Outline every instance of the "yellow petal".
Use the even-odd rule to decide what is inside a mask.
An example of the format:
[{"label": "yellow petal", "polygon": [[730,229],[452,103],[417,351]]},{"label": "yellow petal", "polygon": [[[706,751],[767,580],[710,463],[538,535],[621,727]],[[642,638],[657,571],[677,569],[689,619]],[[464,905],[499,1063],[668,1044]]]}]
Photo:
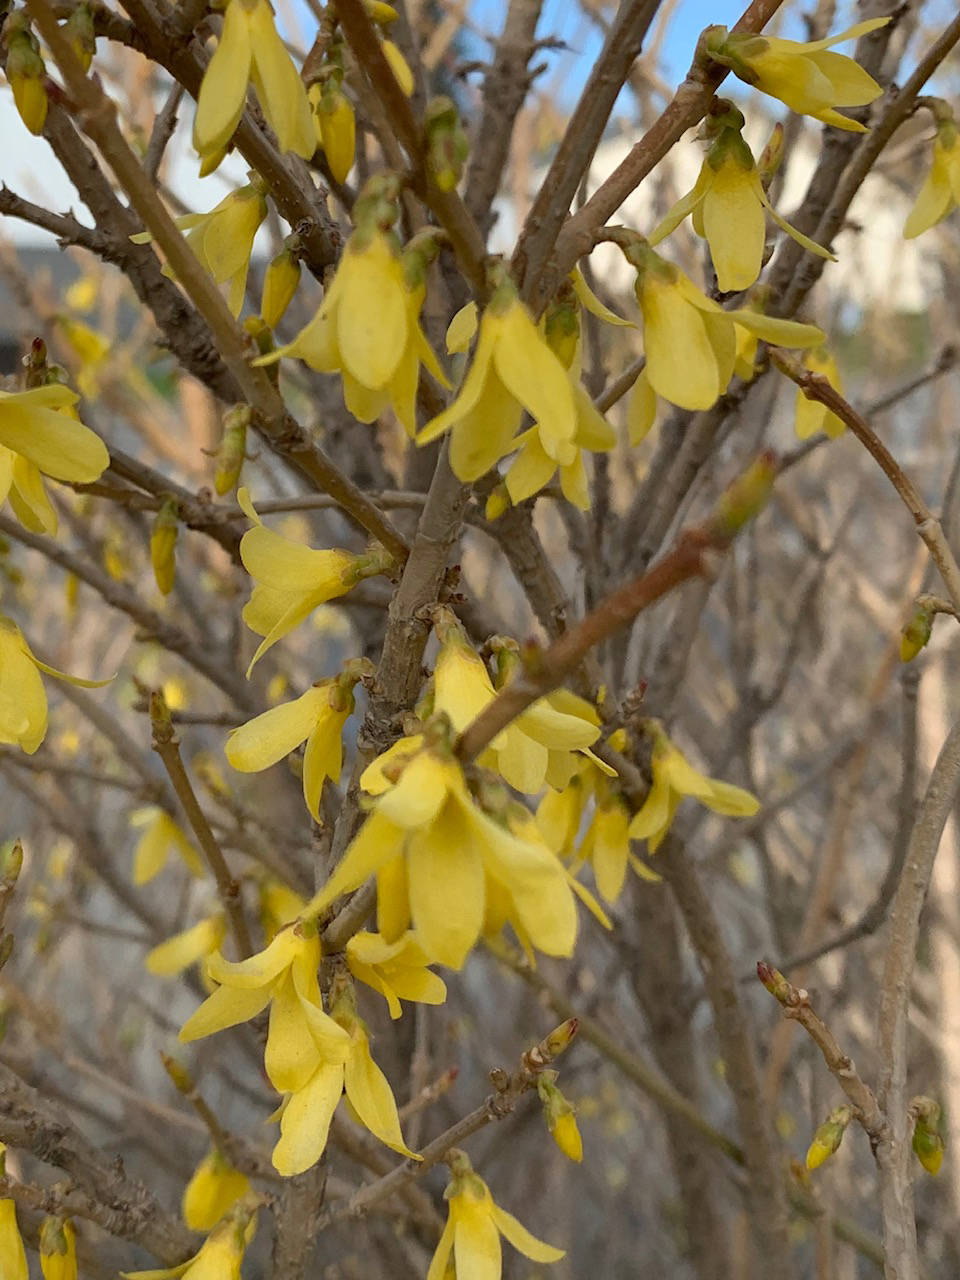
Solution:
[{"label": "yellow petal", "polygon": [[455,1227],[452,1218],[448,1218],[433,1256],[427,1273],[426,1280],[447,1280],[448,1274],[448,1263],[453,1250]]},{"label": "yellow petal", "polygon": [[657,405],[656,396],[644,369],[638,377],[631,391],[628,403],[627,414],[628,435],[631,445],[637,446],[647,435],[654,425]]},{"label": "yellow petal", "polygon": [[272,1160],[274,1166],[283,1177],[291,1177],[303,1172],[319,1160],[326,1146],[332,1116],[342,1095],[344,1072],[343,1066],[334,1062],[320,1065],[305,1087],[292,1095],[283,1111],[280,1122],[281,1136],[273,1151]]},{"label": "yellow petal", "polygon": [[446,348],[449,354],[456,354],[464,352],[468,349],[477,331],[478,323],[478,309],[476,301],[470,301],[456,313],[448,326],[446,333]]},{"label": "yellow petal", "polygon": [[377,236],[365,251],[348,251],[338,273],[344,274],[342,298],[337,310],[337,339],[345,370],[363,385],[372,388],[384,388],[397,368],[407,342],[407,309],[400,265],[383,236]]},{"label": "yellow petal", "polygon": [[605,305],[590,288],[579,268],[574,267],[569,275],[577,297],[584,309],[603,321],[614,326],[635,327],[632,321],[622,318]]},{"label": "yellow petal", "polygon": [[428,829],[416,832],[408,842],[407,861],[410,910],[420,943],[431,959],[455,969],[460,969],[480,934],[484,910],[484,869],[469,830],[455,804],[449,802]]},{"label": "yellow petal", "polygon": [[102,440],[92,431],[74,418],[46,407],[29,392],[9,394],[0,393],[0,444],[23,456],[51,478],[78,483],[89,483],[98,479],[110,464],[109,454]]},{"label": "yellow petal", "polygon": [[348,712],[335,712],[328,708],[328,714],[320,718],[307,741],[303,762],[303,789],[306,806],[316,822],[320,822],[319,808],[323,785],[328,778],[335,783],[339,780],[342,768],[342,745],[341,732]]},{"label": "yellow petal", "polygon": [[655,768],[653,782],[644,804],[631,820],[629,827],[629,834],[632,839],[649,839],[664,828],[670,821],[670,784],[664,772]]},{"label": "yellow petal", "polygon": [[393,823],[408,830],[425,827],[436,818],[445,802],[449,790],[455,786],[458,776],[458,767],[440,760],[428,751],[423,751],[416,756],[404,770],[395,786],[380,797],[377,806],[378,813]]},{"label": "yellow petal", "polygon": [[323,888],[314,897],[305,910],[305,916],[313,916],[323,910],[340,896],[358,888],[373,875],[402,847],[406,832],[379,813],[372,813],[367,818]]},{"label": "yellow petal", "polygon": [[718,287],[722,292],[746,290],[755,282],[760,274],[765,240],[765,222],[763,206],[757,194],[759,179],[754,169],[747,170],[731,155],[716,173],[703,202],[703,224],[717,278]]},{"label": "yellow petal", "polygon": [[33,754],[42,742],[46,733],[48,712],[46,694],[35,663],[24,651],[18,638],[19,632],[12,632],[0,625],[0,742],[19,746],[26,754]]},{"label": "yellow petal", "polygon": [[482,394],[478,402],[455,422],[451,438],[450,463],[455,475],[465,483],[471,483],[489,471],[512,446],[522,415],[522,408],[512,393],[502,382],[492,368],[482,388]]},{"label": "yellow petal", "polygon": [[234,769],[244,772],[255,772],[268,768],[295,750],[313,730],[324,705],[329,703],[329,688],[312,688],[299,698],[272,708],[231,732],[224,749],[227,759]]},{"label": "yellow petal", "polygon": [[317,143],[312,114],[303,82],[275,27],[268,0],[259,0],[249,18],[250,41],[252,56],[252,72],[261,105],[283,151],[293,151],[308,160],[316,149]]},{"label": "yellow petal", "polygon": [[185,1224],[193,1231],[210,1231],[238,1200],[247,1194],[251,1186],[246,1176],[231,1166],[215,1151],[211,1151],[196,1168],[184,1192],[181,1205],[181,1211]]},{"label": "yellow petal", "polygon": [[205,72],[198,97],[193,133],[193,145],[201,156],[216,152],[226,146],[233,134],[243,112],[252,55],[251,39],[246,13],[240,0],[232,0],[226,7],[221,38]]},{"label": "yellow petal", "polygon": [[145,958],[145,966],[149,972],[159,976],[173,976],[208,955],[219,947],[224,938],[225,928],[223,917],[219,915],[204,919],[188,929],[175,935],[152,949]]},{"label": "yellow petal", "polygon": [[5,1280],[30,1280],[24,1247],[17,1223],[15,1202],[11,1199],[1,1199],[0,1204],[0,1270]]},{"label": "yellow petal", "polygon": [[407,1157],[417,1159],[421,1158],[406,1146],[403,1139],[395,1100],[386,1077],[372,1058],[366,1033],[359,1027],[353,1032],[353,1050],[345,1065],[344,1080],[346,1095],[364,1126],[390,1148]]},{"label": "yellow petal", "polygon": [[518,1251],[535,1262],[548,1263],[557,1261],[565,1256],[565,1251],[555,1248],[533,1236],[518,1220],[504,1210],[494,1202],[491,1208],[491,1215],[498,1230]]},{"label": "yellow petal", "polygon": [[906,239],[914,238],[941,221],[954,208],[955,200],[950,179],[949,154],[937,138],[934,142],[932,164],[904,226],[903,234]]},{"label": "yellow petal", "polygon": [[458,1207],[455,1226],[454,1251],[457,1278],[465,1280],[501,1280],[502,1270],[502,1255],[499,1233],[493,1221],[488,1205],[475,1206]]},{"label": "yellow petal", "polygon": [[270,983],[290,965],[301,948],[309,945],[308,941],[298,935],[293,927],[280,932],[265,949],[239,962],[226,961],[220,953],[215,953],[208,962],[208,970],[213,980],[237,989],[250,990],[261,988]]},{"label": "yellow petal", "polygon": [[299,995],[295,989],[292,975],[288,972],[279,982],[273,994],[270,1011],[269,1028],[264,1057],[264,1066],[268,1077],[279,1093],[293,1092],[305,1086],[320,1063],[320,1055],[312,1037]]},{"label": "yellow petal", "polygon": [[244,1022],[258,1015],[270,1001],[272,988],[268,985],[252,990],[245,990],[229,987],[220,987],[198,1007],[180,1030],[179,1039],[185,1043],[199,1039]]},{"label": "yellow petal", "polygon": [[716,360],[700,311],[686,300],[673,284],[648,276],[641,291],[641,307],[644,323],[644,345],[647,359],[646,376],[655,392],[680,407],[690,409],[707,409],[715,403],[721,390]]},{"label": "yellow petal", "polygon": [[510,393],[529,411],[539,427],[541,440],[547,452],[561,460],[555,448],[563,441],[572,441],[576,433],[576,414],[569,376],[559,360],[546,343],[523,305],[518,300],[503,317],[502,333],[493,353],[497,374]]},{"label": "yellow petal", "polygon": [[287,538],[263,526],[258,526],[244,533],[240,546],[241,559],[247,571],[255,580],[260,581],[281,592],[329,592],[328,599],[344,591],[343,575],[354,563],[355,559],[350,553],[337,549],[325,549],[317,550]]}]

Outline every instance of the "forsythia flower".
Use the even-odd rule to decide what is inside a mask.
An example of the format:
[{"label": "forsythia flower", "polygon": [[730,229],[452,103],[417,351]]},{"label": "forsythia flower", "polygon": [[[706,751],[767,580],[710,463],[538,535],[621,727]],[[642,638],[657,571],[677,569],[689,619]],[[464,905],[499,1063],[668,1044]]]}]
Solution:
[{"label": "forsythia flower", "polygon": [[712,142],[693,189],[677,202],[649,237],[649,243],[654,246],[672,232],[690,214],[695,232],[707,240],[720,292],[741,291],[755,283],[761,271],[766,235],[765,213],[769,214],[779,227],[811,253],[834,260],[834,255],[795,228],[775,211],[766,194],[753,154],[741,134],[745,118],[734,105],[725,99],[716,99],[708,119],[708,135]]},{"label": "forsythia flower", "polygon": [[[470,793],[460,765],[452,757],[449,746],[450,726],[445,716],[427,724],[424,735],[402,740],[367,768],[360,785],[375,796],[371,812],[323,889],[315,897],[307,910],[314,915],[382,870],[392,872],[391,884],[403,901],[391,909],[410,915],[420,945],[431,960],[459,970],[484,928],[488,879],[503,890],[532,945],[548,955],[572,955],[577,931],[577,916],[573,893],[561,864],[546,846],[520,839],[481,808]],[[402,769],[395,783],[389,777]]]},{"label": "forsythia flower", "polygon": [[[445,1192],[449,1207],[448,1220],[428,1270],[426,1280],[445,1280],[452,1275],[455,1280],[500,1280],[502,1273],[501,1235],[521,1253],[537,1263],[558,1262],[566,1253],[537,1239],[515,1218],[495,1203],[485,1182],[474,1172],[467,1156],[455,1148],[446,1157],[451,1170],[451,1181]],[[452,1260],[453,1270],[448,1269]]]},{"label": "forsythia flower", "polygon": [[46,1217],[41,1224],[39,1244],[39,1252],[41,1268],[45,1280],[77,1280],[78,1274],[75,1231],[71,1220],[57,1217]]},{"label": "forsythia flower", "polygon": [[515,446],[514,439],[525,409],[532,415],[542,450],[560,466],[570,465],[576,459],[577,411],[573,387],[566,369],[542,336],[508,277],[504,278],[480,317],[478,338],[473,360],[452,403],[421,430],[416,443],[425,444],[452,428],[450,460],[453,471],[463,482],[475,481]]},{"label": "forsythia flower", "polygon": [[316,315],[290,343],[260,358],[256,364],[269,364],[287,355],[298,357],[316,371],[341,374],[345,406],[360,421],[373,422],[390,403],[409,435],[416,431],[415,400],[421,362],[441,385],[449,385],[420,326],[419,315],[425,293],[416,247],[401,256],[396,238],[389,228],[398,215],[395,180],[388,174],[370,180],[353,208],[356,229],[348,241],[334,277]]},{"label": "forsythia flower", "polygon": [[185,1224],[193,1231],[209,1231],[251,1190],[248,1178],[231,1165],[215,1148],[209,1151],[195,1170],[183,1194],[181,1210]]},{"label": "forsythia flower", "polygon": [[729,816],[750,817],[759,810],[759,800],[749,792],[731,784],[707,777],[692,767],[681,752],[669,739],[657,720],[647,720],[644,727],[653,740],[652,768],[653,782],[646,801],[630,822],[629,833],[632,839],[646,839],[651,853],[657,849],[666,835],[680,801],[685,796],[692,796],[717,813]]},{"label": "forsythia flower", "polygon": [[433,1005],[442,1004],[446,998],[446,987],[442,979],[428,968],[429,959],[412,931],[406,931],[395,940],[389,940],[381,934],[361,931],[351,937],[346,946],[347,964],[353,977],[379,992],[387,1002],[391,1018],[396,1019],[402,1015],[401,999]]},{"label": "forsythia flower", "polygon": [[324,82],[315,82],[308,90],[308,97],[312,108],[317,134],[333,178],[341,184],[345,182],[354,164],[356,123],[353,107],[333,75]]},{"label": "forsythia flower", "polygon": [[86,680],[69,675],[40,661],[33,653],[18,626],[10,619],[0,615],[0,743],[19,746],[26,754],[34,754],[46,735],[48,719],[47,699],[40,672],[83,688],[99,688],[111,682]]},{"label": "forsythia flower", "polygon": [[548,1128],[558,1147],[571,1160],[578,1163],[582,1162],[583,1154],[582,1140],[577,1123],[575,1109],[556,1085],[557,1071],[543,1071],[538,1075],[537,1082],[538,1094],[543,1105]]},{"label": "forsythia flower", "polygon": [[283,1107],[280,1119],[281,1136],[273,1152],[274,1167],[284,1176],[294,1176],[315,1164],[325,1149],[332,1116],[343,1094],[361,1123],[383,1143],[403,1156],[420,1159],[403,1141],[395,1099],[387,1079],[372,1058],[367,1029],[356,1013],[352,983],[346,982],[332,998],[331,1013],[335,1025],[345,1033],[346,1044],[336,1043],[334,1053],[320,1054],[315,1070],[303,1086],[292,1094]]},{"label": "forsythia flower", "polygon": [[934,140],[930,170],[907,219],[903,231],[904,238],[915,238],[947,217],[960,204],[960,134],[952,112],[944,103],[937,111],[937,132]]},{"label": "forsythia flower", "polygon": [[192,875],[200,877],[204,874],[204,865],[198,852],[173,818],[158,806],[147,806],[132,812],[129,820],[132,827],[146,827],[135,848],[133,860],[133,877],[135,885],[143,885],[152,880],[165,866],[171,849],[178,854]]},{"label": "forsythia flower", "polygon": [[76,393],[58,382],[18,392],[0,391],[0,503],[9,495],[17,517],[28,528],[41,527],[49,533],[54,529],[39,473],[69,483],[90,483],[98,479],[110,464],[109,454],[100,437],[76,419],[74,407],[79,398]]},{"label": "forsythia flower", "polygon": [[[794,430],[797,437],[802,440],[822,431],[832,438],[836,438],[846,430],[846,424],[826,406],[817,401],[808,398],[798,389],[795,400]],[[823,376],[836,391],[842,392],[843,386],[836,362],[824,346],[820,346],[804,353],[802,362],[804,367],[813,373]]]},{"label": "forsythia flower", "polygon": [[[480,756],[480,763],[498,772],[514,789],[532,794],[540,791],[548,779],[567,767],[570,752],[588,749],[600,735],[599,718],[590,704],[563,689],[535,702],[500,733]],[[451,612],[443,607],[435,612],[435,628],[441,643],[434,670],[434,709],[445,714],[458,734],[497,696],[484,662],[472,648]],[[502,656],[507,660],[514,655],[504,652]]]},{"label": "forsythia flower", "polygon": [[120,1274],[128,1280],[215,1280],[240,1280],[243,1256],[256,1230],[256,1211],[245,1202],[235,1206],[214,1227],[197,1253],[180,1266]]},{"label": "forsythia flower", "polygon": [[628,260],[639,268],[635,290],[643,318],[643,336],[646,359],[645,377],[654,392],[680,407],[693,410],[710,408],[726,389],[734,372],[737,327],[744,329],[763,340],[789,347],[807,347],[824,342],[824,334],[815,326],[770,317],[749,308],[725,310],[702,293],[679,268],[667,262],[642,242],[633,241],[627,251]]},{"label": "forsythia flower", "polygon": [[156,976],[174,976],[190,966],[204,959],[219,949],[225,936],[225,921],[221,912],[200,921],[190,928],[172,936],[152,949],[145,958],[144,963],[147,970]]},{"label": "forsythia flower", "polygon": [[[230,193],[209,212],[184,215],[174,220],[179,229],[187,231],[187,242],[204,267],[217,283],[229,285],[228,302],[231,313],[237,318],[243,306],[250,259],[256,234],[267,213],[265,186],[260,178],[251,172],[249,184]],[[148,243],[152,238],[148,231],[130,237],[134,243]],[[230,8],[244,0],[231,0]]]},{"label": "forsythia flower", "polygon": [[309,160],[316,148],[314,126],[304,84],[275,27],[270,5],[266,0],[229,0],[224,15],[221,38],[205,72],[198,97],[192,143],[204,160],[211,163],[223,153],[235,131],[244,110],[248,81],[252,80],[263,112],[283,151],[293,151]]},{"label": "forsythia flower", "polygon": [[[263,322],[270,328],[275,328],[280,322],[296,291],[301,275],[301,267],[299,259],[295,251],[286,245],[269,263],[264,275],[260,311]],[[233,486],[229,483],[227,489]]]},{"label": "forsythia flower", "polygon": [[834,109],[867,105],[881,95],[882,87],[850,57],[829,52],[832,46],[858,37],[888,24],[890,17],[865,20],[834,36],[811,42],[799,42],[777,37],[727,32],[726,27],[714,27],[706,33],[706,48],[711,58],[728,67],[744,82],[783,102],[792,110],[845,130],[864,132],[866,127]]},{"label": "forsythia flower", "polygon": [[238,502],[255,525],[240,540],[241,561],[255,583],[251,597],[242,612],[243,620],[250,629],[264,638],[250,662],[247,675],[267,650],[301,623],[320,605],[347,592],[360,580],[383,572],[393,561],[382,548],[375,547],[362,555],[339,549],[316,550],[287,538],[265,527],[256,512],[245,489],[238,491]]},{"label": "forsythia flower", "polygon": [[629,861],[643,878],[658,878],[630,853],[630,830],[631,814],[617,791],[599,779],[597,785],[597,796],[593,816],[580,848],[580,857],[591,862],[598,893],[608,904],[616,903],[622,891]]},{"label": "forsythia flower", "polygon": [[360,660],[349,665],[339,677],[318,682],[301,697],[274,707],[231,732],[224,752],[232,767],[243,772],[258,772],[280,761],[306,741],[302,772],[303,795],[308,810],[315,822],[320,822],[319,807],[324,781],[328,778],[335,783],[339,781],[342,765],[342,730],[355,705],[353,686],[367,670]]}]

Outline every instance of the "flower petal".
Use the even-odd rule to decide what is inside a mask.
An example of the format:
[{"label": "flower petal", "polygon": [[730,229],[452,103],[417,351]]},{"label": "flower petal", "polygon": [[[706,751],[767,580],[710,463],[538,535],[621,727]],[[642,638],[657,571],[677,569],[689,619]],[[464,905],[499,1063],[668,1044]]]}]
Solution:
[{"label": "flower petal", "polygon": [[496,1226],[502,1235],[521,1253],[535,1262],[548,1263],[557,1261],[565,1256],[565,1251],[554,1247],[536,1238],[514,1217],[504,1210],[494,1202],[491,1209],[491,1215]]},{"label": "flower petal", "polygon": [[343,1066],[336,1063],[325,1063],[320,1065],[307,1084],[290,1098],[282,1113],[280,1124],[281,1136],[274,1149],[272,1157],[273,1165],[282,1176],[291,1177],[303,1172],[319,1160],[326,1146],[332,1117],[342,1095],[344,1072]]}]

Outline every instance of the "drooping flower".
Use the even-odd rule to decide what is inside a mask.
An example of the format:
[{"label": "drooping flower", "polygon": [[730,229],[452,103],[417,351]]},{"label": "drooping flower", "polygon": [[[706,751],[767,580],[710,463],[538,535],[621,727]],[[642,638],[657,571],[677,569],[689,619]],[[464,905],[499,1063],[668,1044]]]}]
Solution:
[{"label": "drooping flower", "polygon": [[226,6],[220,40],[207,66],[199,92],[193,131],[193,146],[207,162],[223,155],[244,111],[248,83],[253,82],[263,112],[283,151],[293,151],[309,160],[316,148],[314,126],[304,84],[276,29],[269,0],[230,0]]},{"label": "drooping flower", "polygon": [[244,488],[238,491],[238,501],[255,526],[241,538],[240,553],[243,564],[255,583],[250,599],[242,611],[243,620],[250,629],[264,638],[251,660],[247,674],[270,647],[298,626],[320,605],[347,592],[362,579],[381,573],[392,564],[392,559],[382,548],[375,546],[360,555],[341,549],[314,549],[277,533],[263,525]]},{"label": "drooping flower", "polygon": [[326,884],[306,909],[312,916],[388,867],[401,884],[400,910],[410,912],[408,921],[393,920],[394,929],[413,923],[419,944],[431,960],[459,970],[484,927],[487,879],[502,888],[532,945],[549,955],[571,955],[577,934],[577,916],[573,893],[561,864],[546,846],[520,839],[476,801],[451,750],[452,730],[445,716],[437,716],[425,726],[425,733],[402,741],[366,768],[360,786],[376,797],[366,820]]},{"label": "drooping flower", "polygon": [[193,1231],[210,1231],[250,1190],[249,1179],[232,1165],[216,1148],[212,1148],[197,1166],[186,1187],[182,1198],[181,1211],[185,1224]]},{"label": "drooping flower", "polygon": [[43,741],[47,731],[48,715],[47,699],[40,672],[83,688],[101,688],[113,679],[99,681],[87,680],[72,676],[42,662],[34,655],[18,626],[11,619],[0,615],[0,743],[18,746],[27,754],[33,754]]},{"label": "drooping flower", "polygon": [[39,1242],[39,1257],[44,1280],[78,1280],[78,1272],[75,1231],[71,1220],[58,1217],[48,1216],[41,1223]]},{"label": "drooping flower", "polygon": [[681,799],[685,796],[694,797],[714,812],[728,816],[749,817],[759,810],[759,802],[756,797],[744,789],[722,781],[710,778],[696,770],[668,737],[658,721],[646,720],[643,728],[653,740],[651,766],[653,777],[651,788],[643,805],[630,822],[629,833],[632,839],[646,839],[651,852],[655,851],[665,838]]},{"label": "drooping flower", "polygon": [[[825,405],[818,401],[807,398],[799,388],[795,400],[794,430],[797,438],[804,440],[819,432],[823,432],[831,438],[836,438],[846,430],[846,424]],[[836,361],[824,345],[804,352],[802,363],[807,370],[824,377],[832,388],[842,393],[843,385]]]},{"label": "drooping flower", "polygon": [[256,1209],[246,1200],[238,1203],[213,1227],[200,1249],[194,1256],[178,1266],[120,1274],[127,1280],[240,1280],[244,1254],[256,1231]]},{"label": "drooping flower", "polygon": [[629,261],[637,267],[636,294],[643,318],[643,338],[646,357],[645,378],[652,391],[682,408],[693,410],[710,408],[726,389],[734,373],[738,327],[764,340],[788,347],[809,347],[823,342],[824,334],[814,326],[767,316],[748,308],[725,310],[707,296],[677,267],[663,259],[643,241],[631,234],[629,242],[622,246]]},{"label": "drooping flower", "polygon": [[[238,316],[243,306],[250,260],[257,231],[267,214],[266,187],[258,175],[250,171],[250,183],[229,193],[209,212],[183,215],[175,219],[176,225],[187,232],[186,240],[201,263],[217,283],[228,285],[228,306],[234,317]],[[130,237],[134,243],[148,243],[152,238],[150,232],[142,232]],[[231,0],[231,8],[245,0]]]},{"label": "drooping flower", "polygon": [[99,478],[110,464],[109,454],[101,439],[77,419],[74,407],[80,397],[60,382],[17,392],[0,392],[0,503],[9,495],[15,512],[25,527],[35,528],[38,523],[46,533],[56,528],[48,513],[49,503],[43,490],[39,472],[53,479],[74,483],[91,483]]},{"label": "drooping flower", "polygon": [[[416,442],[423,445],[452,429],[450,459],[455,474],[466,483],[477,479],[513,448],[524,410],[530,412],[543,449],[558,465],[570,465],[576,458],[577,409],[569,375],[520,300],[511,279],[504,275],[480,318],[477,343],[472,362],[453,402],[422,429]],[[471,313],[463,311],[464,325],[469,327]]]},{"label": "drooping flower", "polygon": [[415,401],[421,363],[442,386],[449,385],[418,321],[425,294],[424,270],[438,243],[433,231],[401,254],[395,235],[390,229],[399,214],[396,179],[388,174],[372,178],[353,207],[355,230],[347,243],[336,272],[315,316],[290,343],[257,359],[256,364],[269,364],[285,356],[296,356],[317,372],[340,373],[346,407],[360,421],[373,422],[390,404],[411,436],[416,428]]},{"label": "drooping flower", "polygon": [[426,1280],[445,1280],[452,1275],[455,1280],[500,1280],[502,1269],[501,1235],[523,1255],[538,1263],[556,1262],[566,1253],[534,1237],[519,1221],[496,1204],[486,1184],[474,1171],[465,1153],[454,1148],[446,1157],[451,1170],[451,1180],[445,1192],[449,1208],[448,1220],[428,1270]]},{"label": "drooping flower", "polygon": [[347,964],[353,977],[379,992],[387,1002],[391,1018],[397,1019],[402,1015],[401,999],[433,1005],[442,1004],[446,998],[446,987],[442,979],[428,968],[429,959],[412,931],[403,932],[396,940],[390,941],[381,934],[362,931],[351,936],[346,946]]},{"label": "drooping flower", "polygon": [[713,59],[728,67],[744,82],[783,102],[792,110],[845,130],[865,132],[865,126],[838,111],[836,107],[853,107],[867,105],[883,93],[881,86],[850,57],[830,52],[832,46],[859,37],[887,24],[891,20],[889,16],[861,22],[836,35],[817,41],[799,42],[778,37],[732,32],[723,27],[712,27],[706,34],[706,50]]},{"label": "drooping flower", "polygon": [[181,859],[191,874],[198,877],[204,875],[204,866],[201,856],[190,840],[170,815],[158,806],[145,806],[134,811],[130,816],[130,826],[146,828],[134,849],[133,864],[133,879],[136,886],[146,884],[162,871],[166,864],[170,853],[175,852]]},{"label": "drooping flower", "polygon": [[191,965],[203,960],[219,949],[225,936],[225,920],[222,913],[216,913],[168,939],[151,949],[144,960],[146,970],[157,976],[175,976]]},{"label": "drooping flower", "polygon": [[765,214],[804,248],[819,256],[834,260],[834,255],[799,231],[777,213],[768,198],[752,152],[742,136],[744,117],[734,105],[725,99],[717,99],[707,119],[708,136],[711,144],[694,187],[673,206],[649,237],[649,243],[654,247],[691,214],[694,231],[708,242],[719,289],[723,292],[745,290],[755,283],[761,271],[766,237]]},{"label": "drooping flower", "polygon": [[935,114],[937,130],[932,149],[931,167],[904,225],[903,236],[908,239],[915,238],[943,220],[956,209],[960,200],[960,132],[948,104],[934,100],[936,104]]},{"label": "drooping flower", "polygon": [[304,800],[314,821],[320,822],[319,807],[324,781],[328,778],[335,783],[339,781],[342,765],[342,730],[355,705],[353,688],[363,674],[372,674],[372,669],[360,659],[348,664],[340,676],[319,682],[298,698],[272,708],[231,732],[225,747],[225,754],[232,767],[243,772],[258,772],[278,762],[306,742],[302,773]]},{"label": "drooping flower", "polygon": [[403,1141],[396,1102],[386,1076],[373,1060],[366,1026],[357,1015],[352,982],[343,979],[331,995],[331,1016],[336,1026],[343,1031],[346,1040],[332,1046],[325,1044],[313,1072],[302,1087],[292,1093],[283,1106],[280,1118],[281,1136],[273,1151],[273,1166],[284,1176],[293,1176],[311,1167],[323,1155],[333,1114],[344,1095],[357,1118],[365,1128],[391,1149],[408,1158],[420,1159]]}]

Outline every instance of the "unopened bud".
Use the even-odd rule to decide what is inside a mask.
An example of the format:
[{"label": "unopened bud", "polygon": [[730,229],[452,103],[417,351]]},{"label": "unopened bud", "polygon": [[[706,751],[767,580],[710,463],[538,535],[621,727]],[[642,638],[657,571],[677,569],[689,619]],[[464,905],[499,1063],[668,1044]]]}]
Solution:
[{"label": "unopened bud", "polygon": [[758,978],[771,995],[772,995],[783,1005],[795,1004],[796,990],[780,971],[760,960],[756,966]]},{"label": "unopened bud", "polygon": [[511,504],[508,491],[504,483],[500,483],[489,493],[485,506],[485,518],[489,521],[498,520],[507,510]]},{"label": "unopened bud", "polygon": [[723,541],[731,539],[763,509],[769,499],[777,472],[777,460],[773,452],[768,450],[759,455],[733,482],[721,496],[707,523],[707,527],[713,535]]},{"label": "unopened bud", "polygon": [[558,1147],[571,1160],[578,1163],[582,1161],[583,1155],[582,1140],[576,1120],[575,1109],[555,1084],[556,1072],[547,1071],[538,1076],[537,1089],[543,1106],[548,1128]]},{"label": "unopened bud", "polygon": [[544,320],[545,336],[548,344],[565,368],[569,369],[572,365],[576,355],[580,334],[579,307],[572,286],[548,307]]},{"label": "unopened bud", "polygon": [[14,935],[10,933],[5,933],[0,940],[0,970],[2,970],[10,959],[14,949]]},{"label": "unopened bud", "polygon": [[806,1168],[811,1171],[817,1168],[839,1149],[845,1132],[853,1116],[853,1108],[847,1104],[837,1107],[818,1128],[807,1152],[805,1162]]},{"label": "unopened bud", "polygon": [[924,1169],[932,1175],[936,1175],[941,1167],[945,1143],[940,1131],[941,1117],[941,1109],[938,1103],[927,1097],[918,1097],[911,1102],[911,1109],[916,1116],[912,1142],[913,1149]]},{"label": "unopened bud", "polygon": [[214,484],[217,494],[222,496],[233,489],[239,480],[246,454],[247,430],[252,417],[250,405],[235,405],[224,416],[222,437],[217,451]]},{"label": "unopened bud", "polygon": [[261,304],[261,317],[267,326],[274,329],[282,318],[295,293],[300,280],[301,270],[299,258],[290,248],[284,247],[269,263],[264,276]]},{"label": "unopened bud", "polygon": [[356,136],[355,112],[349,100],[332,78],[326,84],[318,83],[311,86],[308,95],[313,106],[316,128],[331,174],[337,183],[345,182],[353,166],[355,158]]},{"label": "unopened bud", "polygon": [[406,59],[397,45],[389,39],[383,39],[381,43],[381,49],[392,72],[404,95],[408,97],[412,96],[414,89],[414,78]]},{"label": "unopened bud", "polygon": [[574,1017],[566,1020],[553,1030],[540,1043],[537,1048],[546,1062],[552,1061],[567,1050],[575,1037],[579,1029],[579,1019]]},{"label": "unopened bud", "polygon": [[900,648],[900,657],[902,662],[909,662],[915,658],[928,643],[932,634],[933,620],[933,612],[925,606],[918,603],[910,619],[901,631]]},{"label": "unopened bud", "polygon": [[440,96],[431,100],[427,105],[424,122],[428,172],[439,189],[446,192],[454,190],[461,179],[469,150],[469,143],[455,103],[448,96]]},{"label": "unopened bud", "polygon": [[82,1],[73,8],[64,23],[62,29],[84,71],[88,70],[95,52],[95,31],[91,7]]},{"label": "unopened bud", "polygon": [[16,21],[20,13],[15,13],[8,18],[5,25],[5,41],[7,46],[6,75],[12,89],[16,107],[25,125],[35,135],[41,134],[45,123],[48,105],[45,83],[46,69],[39,50],[38,43],[24,20]]},{"label": "unopened bud", "polygon": [[777,122],[757,164],[757,168],[763,188],[767,189],[781,166],[784,156],[784,128],[782,123]]},{"label": "unopened bud", "polygon": [[179,510],[175,498],[166,498],[162,503],[153,524],[150,540],[151,561],[157,586],[164,595],[169,594],[173,588],[175,579],[175,550],[179,528]]},{"label": "unopened bud", "polygon": [[161,1057],[163,1065],[176,1089],[185,1096],[190,1094],[194,1089],[194,1082],[188,1070],[177,1060],[162,1052]]},{"label": "unopened bud", "polygon": [[18,839],[6,846],[0,858],[0,879],[4,887],[13,887],[16,883],[22,870],[24,856],[22,842]]}]

